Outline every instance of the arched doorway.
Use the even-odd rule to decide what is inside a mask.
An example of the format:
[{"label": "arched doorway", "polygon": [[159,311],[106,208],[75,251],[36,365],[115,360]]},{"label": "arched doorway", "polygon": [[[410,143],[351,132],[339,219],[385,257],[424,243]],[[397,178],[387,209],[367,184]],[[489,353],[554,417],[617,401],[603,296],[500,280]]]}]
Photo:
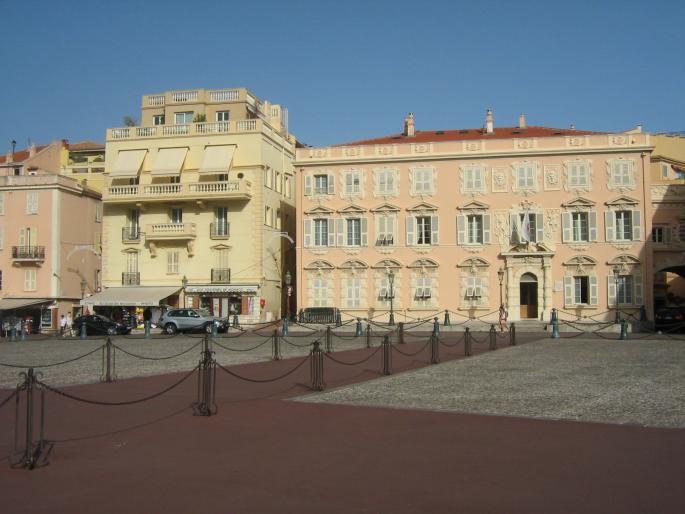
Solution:
[{"label": "arched doorway", "polygon": [[534,274],[527,272],[522,275],[520,281],[520,319],[537,319],[538,313],[538,282],[537,278]]},{"label": "arched doorway", "polygon": [[657,267],[658,271],[654,275],[654,308],[657,309],[665,307],[681,306],[685,305],[685,265],[679,265],[679,266]]}]

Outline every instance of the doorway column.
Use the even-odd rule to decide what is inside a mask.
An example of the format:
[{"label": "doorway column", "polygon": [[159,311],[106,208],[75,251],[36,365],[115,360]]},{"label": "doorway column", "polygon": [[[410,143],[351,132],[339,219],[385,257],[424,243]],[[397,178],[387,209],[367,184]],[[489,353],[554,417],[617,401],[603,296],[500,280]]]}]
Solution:
[{"label": "doorway column", "polygon": [[517,290],[517,284],[514,283],[514,271],[511,263],[507,263],[506,268],[506,277],[507,282],[505,302],[506,307],[509,313],[509,317],[515,320],[519,320],[519,293]]},{"label": "doorway column", "polygon": [[543,294],[541,315],[543,320],[548,317],[552,304],[552,297],[553,289],[550,257],[543,257]]}]

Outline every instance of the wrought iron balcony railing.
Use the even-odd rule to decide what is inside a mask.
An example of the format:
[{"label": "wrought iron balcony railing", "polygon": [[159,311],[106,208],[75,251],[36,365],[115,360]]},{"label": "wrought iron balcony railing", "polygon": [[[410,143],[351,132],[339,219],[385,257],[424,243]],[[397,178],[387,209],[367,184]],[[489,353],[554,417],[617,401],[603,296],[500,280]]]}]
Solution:
[{"label": "wrought iron balcony railing", "polygon": [[131,226],[127,227],[122,227],[122,242],[136,242],[140,241],[140,237],[141,233],[140,231],[140,227],[136,226]]},{"label": "wrought iron balcony railing", "polygon": [[140,285],[140,272],[122,272],[122,286],[129,286]]},{"label": "wrought iron balcony railing", "polygon": [[210,223],[210,237],[215,239],[222,238],[228,238],[230,234],[230,224],[224,220],[219,222],[214,222]]},{"label": "wrought iron balcony railing", "polygon": [[12,246],[12,259],[19,261],[41,261],[45,260],[45,246],[37,246],[32,245],[28,246]]},{"label": "wrought iron balcony railing", "polygon": [[231,279],[231,272],[230,268],[215,268],[211,270],[211,283],[230,283]]}]

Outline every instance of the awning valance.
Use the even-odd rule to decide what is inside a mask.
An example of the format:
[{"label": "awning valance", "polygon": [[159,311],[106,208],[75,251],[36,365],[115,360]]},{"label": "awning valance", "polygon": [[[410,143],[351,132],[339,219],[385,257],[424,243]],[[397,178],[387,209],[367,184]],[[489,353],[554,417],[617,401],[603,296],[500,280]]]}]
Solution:
[{"label": "awning valance", "polygon": [[154,286],[152,287],[116,287],[108,288],[101,292],[80,301],[81,305],[90,306],[159,306],[162,301],[170,296],[177,294],[182,288],[178,286]]},{"label": "awning valance", "polygon": [[33,298],[4,298],[0,300],[0,311],[4,311],[13,310],[25,307],[46,303],[52,302],[52,299],[40,298],[39,299]]},{"label": "awning valance", "polygon": [[116,178],[135,177],[139,174],[147,150],[144,149],[140,150],[122,150],[118,153],[113,167],[110,171],[109,175]]},{"label": "awning valance", "polygon": [[186,286],[185,291],[187,294],[208,293],[228,293],[255,294],[258,292],[259,286],[255,284],[247,284],[241,285],[237,284],[233,285],[189,285]]},{"label": "awning valance", "polygon": [[186,155],[188,151],[188,147],[183,147],[181,148],[165,148],[159,149],[158,153],[151,171],[151,175],[157,177],[161,177],[176,176],[180,175]]},{"label": "awning valance", "polygon": [[230,168],[236,147],[236,145],[215,145],[211,146],[206,146],[202,163],[199,169],[199,174],[207,174],[228,173]]}]

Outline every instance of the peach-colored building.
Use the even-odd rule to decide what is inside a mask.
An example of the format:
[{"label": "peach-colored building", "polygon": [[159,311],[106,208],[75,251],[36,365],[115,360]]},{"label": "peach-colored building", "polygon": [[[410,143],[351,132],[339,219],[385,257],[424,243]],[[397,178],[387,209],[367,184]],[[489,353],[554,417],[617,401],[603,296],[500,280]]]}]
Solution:
[{"label": "peach-colored building", "polygon": [[652,229],[650,219],[644,215],[649,191],[650,135],[642,133],[607,133],[529,126],[522,114],[517,126],[495,127],[492,111],[488,111],[483,129],[417,131],[411,113],[405,120],[403,133],[336,146],[298,149],[295,163],[298,185],[297,226],[297,307],[341,307],[345,316],[387,318],[392,305],[397,321],[425,318],[447,309],[467,316],[496,318],[501,296],[512,320],[549,318],[552,307],[598,319],[614,319],[617,301],[622,311],[638,317],[642,305],[651,317],[652,264],[644,242]]},{"label": "peach-colored building", "polygon": [[58,330],[60,315],[76,315],[80,308],[79,301],[85,295],[94,293],[99,288],[101,203],[99,193],[82,185],[76,181],[60,175],[8,165],[0,167],[0,317],[5,318],[13,316],[30,317],[33,321],[32,329],[36,331],[38,322],[43,331]]}]

